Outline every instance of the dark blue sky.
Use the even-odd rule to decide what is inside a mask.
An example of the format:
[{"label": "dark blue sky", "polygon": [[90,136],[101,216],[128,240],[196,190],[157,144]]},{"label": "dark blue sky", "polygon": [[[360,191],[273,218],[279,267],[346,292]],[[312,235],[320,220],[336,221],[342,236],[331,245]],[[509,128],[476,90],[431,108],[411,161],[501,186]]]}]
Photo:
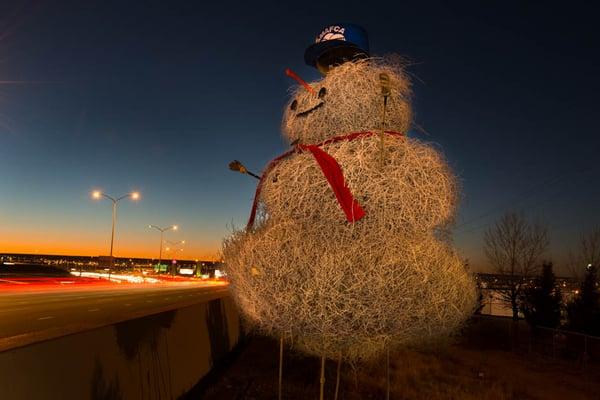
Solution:
[{"label": "dark blue sky", "polygon": [[214,2],[145,2],[18,2],[4,1],[0,6],[0,81],[26,81],[0,84],[0,249],[104,254],[110,228],[110,204],[89,201],[89,191],[97,187],[116,195],[138,188],[144,197],[139,204],[120,204],[116,253],[123,255],[153,255],[156,239],[146,225],[180,223],[182,230],[172,237],[188,240],[190,258],[216,255],[228,224],[243,225],[249,211],[255,181],[227,170],[229,160],[239,159],[257,172],[285,147],[279,131],[282,109],[293,82],[282,73],[288,66],[308,80],[318,78],[317,72],[303,64],[303,52],[323,26],[338,21],[357,22],[368,30],[373,54],[399,53],[413,60],[416,122],[427,134],[415,129],[411,135],[440,145],[462,181],[465,190],[455,239],[477,270],[485,266],[479,249],[484,229],[505,211],[516,209],[547,224],[552,232],[552,256],[558,264],[581,232],[599,224],[600,172],[597,115],[599,85],[598,44],[593,9],[575,3],[523,2],[498,1],[457,6],[454,2],[264,2]]}]

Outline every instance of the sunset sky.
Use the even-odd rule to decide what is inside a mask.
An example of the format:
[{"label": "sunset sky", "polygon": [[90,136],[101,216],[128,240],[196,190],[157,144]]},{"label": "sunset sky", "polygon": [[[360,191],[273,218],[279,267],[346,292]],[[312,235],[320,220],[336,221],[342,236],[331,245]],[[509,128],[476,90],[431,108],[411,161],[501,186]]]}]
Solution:
[{"label": "sunset sky", "polygon": [[132,2],[6,1],[0,7],[0,252],[13,252],[96,255],[109,253],[111,202],[93,200],[89,194],[96,188],[115,196],[139,189],[141,201],[120,201],[115,250],[117,256],[157,257],[159,234],[147,226],[179,224],[179,231],[165,234],[172,240],[187,240],[184,258],[217,258],[222,238],[235,226],[243,227],[249,212],[256,181],[228,170],[228,161],[239,159],[256,172],[287,147],[279,134],[282,110],[293,82],[283,74],[287,66],[309,81],[319,78],[317,72],[303,63],[303,52],[323,26],[339,21],[355,22],[368,30],[373,54],[399,53],[411,59],[417,124],[424,130],[414,129],[409,135],[439,144],[462,182],[464,193],[455,235],[456,243],[477,271],[487,267],[481,252],[481,234],[504,212],[514,209],[549,226],[552,244],[548,257],[560,264],[580,233],[600,224],[599,149],[597,110],[599,85],[595,20],[588,10],[553,8],[542,3],[491,2],[484,6],[456,6],[449,2],[394,3],[365,6],[365,2],[238,2],[149,2],[143,7]]}]

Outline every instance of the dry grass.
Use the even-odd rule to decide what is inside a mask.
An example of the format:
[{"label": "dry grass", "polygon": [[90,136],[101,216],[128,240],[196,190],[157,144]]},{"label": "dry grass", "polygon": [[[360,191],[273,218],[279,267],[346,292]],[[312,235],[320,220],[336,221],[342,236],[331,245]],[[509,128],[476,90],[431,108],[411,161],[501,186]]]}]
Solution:
[{"label": "dry grass", "polygon": [[[337,359],[339,355],[350,361],[375,359],[389,347],[423,346],[452,334],[472,312],[475,299],[474,283],[463,267],[460,259],[447,240],[447,232],[456,212],[458,184],[442,155],[431,146],[409,138],[394,136],[385,136],[385,163],[381,164],[380,137],[372,136],[324,145],[323,149],[339,162],[350,190],[366,212],[366,216],[355,223],[348,223],[325,177],[310,153],[294,153],[279,164],[265,177],[260,199],[261,217],[252,229],[236,232],[224,242],[223,253],[234,296],[244,316],[258,330],[273,337],[283,335],[297,348],[307,353]],[[380,59],[345,64],[329,74],[316,86],[325,85],[328,89],[324,105],[303,118],[302,126],[296,126],[287,112],[284,122],[286,134],[292,139],[295,131],[305,141],[318,141],[330,136],[379,127],[382,102],[378,78],[382,70],[389,74],[392,88],[387,129],[405,131],[410,123],[409,84],[398,64],[387,64]],[[296,96],[303,103],[307,94],[298,92]]]},{"label": "dry grass", "polygon": [[[421,399],[425,400],[454,399],[474,400],[479,399],[494,400],[513,399],[515,392],[510,383],[495,380],[485,379],[485,373],[472,366],[463,364],[450,356],[451,352],[439,353],[423,353],[405,351],[392,354],[390,363],[391,373],[390,393],[392,398],[399,399]],[[368,366],[360,368],[357,375],[358,386],[353,379],[346,379],[345,385],[354,385],[354,391],[360,397],[384,398],[386,387],[386,381],[383,372],[382,364],[374,366]],[[479,372],[483,372],[483,377],[479,377]]]},{"label": "dry grass", "polygon": [[[406,351],[391,353],[391,399],[416,400],[445,400],[449,399],[466,400],[496,400],[529,399],[533,400],[574,399],[597,399],[600,392],[600,383],[596,372],[574,371],[572,364],[535,357],[530,358],[508,352],[495,350],[478,350],[458,343],[443,350],[426,352]],[[276,399],[277,389],[277,342],[255,337],[224,375],[211,384],[209,389],[201,398],[208,400],[247,399]],[[362,364],[353,369],[347,363],[342,366],[340,399],[353,400],[386,398],[385,361],[380,359],[369,365]],[[289,400],[318,398],[319,388],[319,359],[314,357],[303,357],[286,350],[284,360],[283,398]],[[325,399],[333,399],[336,376],[336,363],[330,360],[326,367]]]}]

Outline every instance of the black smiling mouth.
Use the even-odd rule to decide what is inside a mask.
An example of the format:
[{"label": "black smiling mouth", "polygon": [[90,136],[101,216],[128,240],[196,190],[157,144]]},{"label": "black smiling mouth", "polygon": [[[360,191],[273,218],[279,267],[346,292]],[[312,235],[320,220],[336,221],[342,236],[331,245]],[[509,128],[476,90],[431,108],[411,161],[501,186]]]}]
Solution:
[{"label": "black smiling mouth", "polygon": [[304,117],[311,113],[312,112],[320,108],[324,105],[324,101],[320,101],[320,102],[311,108],[304,111],[300,112],[295,115],[298,117]]}]

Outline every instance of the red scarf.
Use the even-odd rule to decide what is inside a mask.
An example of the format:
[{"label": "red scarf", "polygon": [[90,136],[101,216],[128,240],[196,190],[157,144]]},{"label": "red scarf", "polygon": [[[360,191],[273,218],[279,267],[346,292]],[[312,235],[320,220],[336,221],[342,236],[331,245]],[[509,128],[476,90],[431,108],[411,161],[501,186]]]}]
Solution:
[{"label": "red scarf", "polygon": [[[340,205],[346,216],[347,221],[352,223],[361,219],[365,214],[365,212],[357,201],[353,196],[345,182],[342,169],[334,158],[320,148],[324,145],[344,140],[350,141],[358,138],[371,136],[377,133],[366,131],[368,132],[358,132],[346,135],[333,137],[323,142],[312,145],[306,145],[298,144],[292,149],[272,160],[267,166],[262,175],[256,190],[250,217],[246,229],[248,230],[252,229],[254,224],[258,203],[264,180],[270,171],[282,160],[296,152],[309,151],[315,158],[334,193]],[[397,136],[404,136],[400,133],[391,131],[385,131],[386,134]]]}]

